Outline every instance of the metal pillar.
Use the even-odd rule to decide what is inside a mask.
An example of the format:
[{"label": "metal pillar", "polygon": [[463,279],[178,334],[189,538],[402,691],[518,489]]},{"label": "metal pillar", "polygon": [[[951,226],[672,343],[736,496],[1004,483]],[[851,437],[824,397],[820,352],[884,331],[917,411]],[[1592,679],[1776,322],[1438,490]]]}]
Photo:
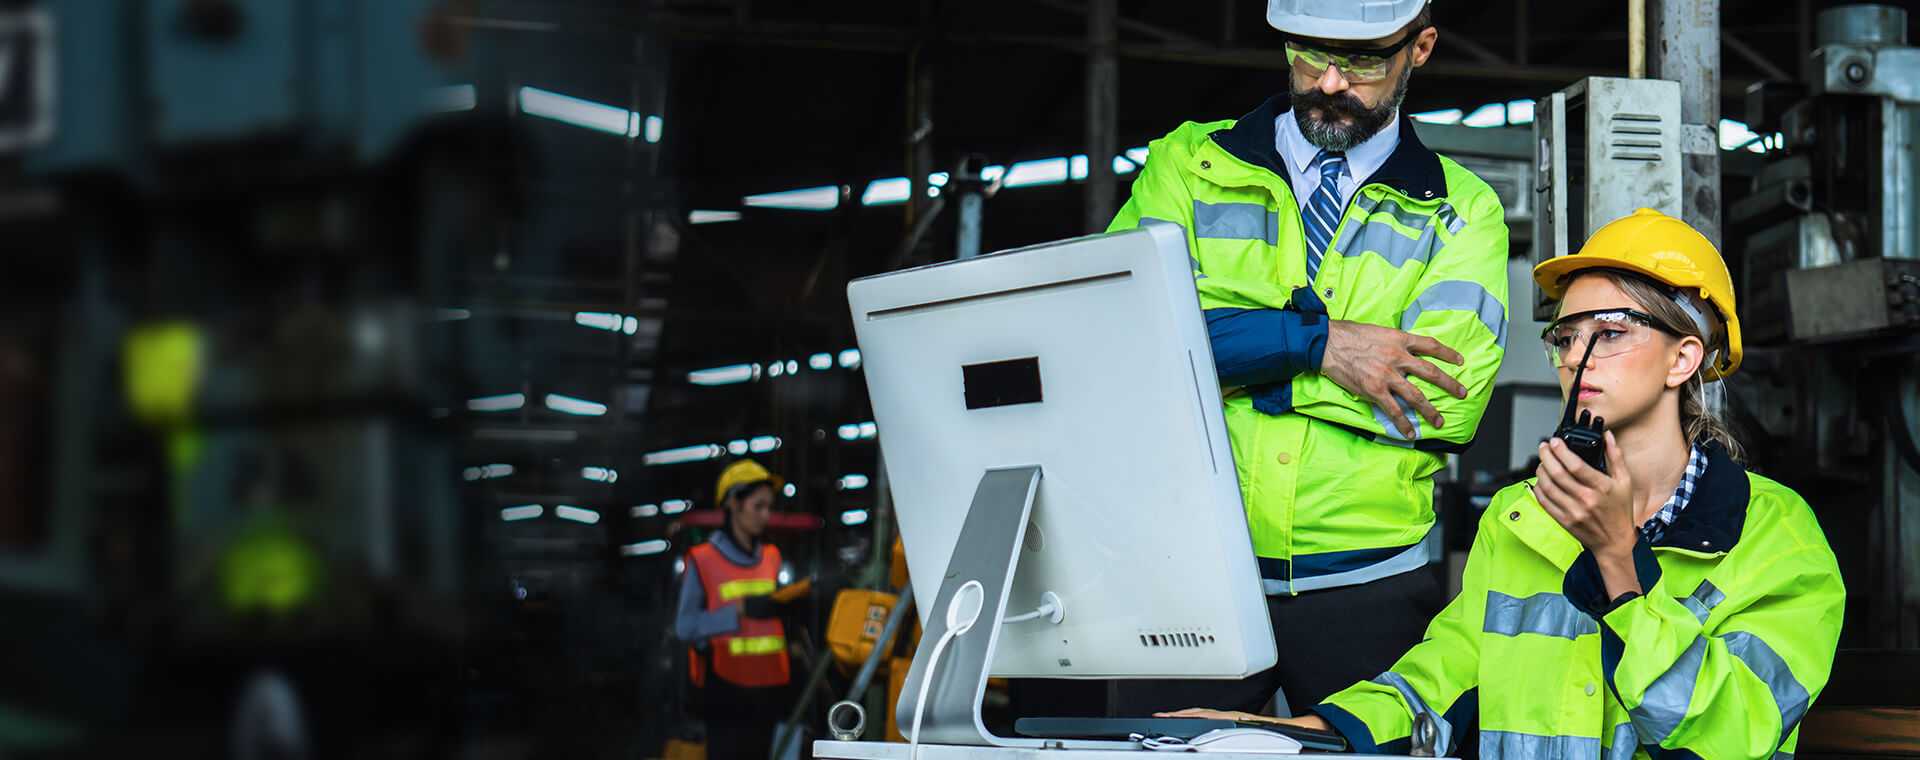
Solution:
[{"label": "metal pillar", "polygon": [[909,86],[909,111],[905,145],[907,156],[907,171],[911,188],[905,225],[910,231],[929,210],[932,204],[927,189],[930,185],[929,178],[933,168],[932,137],[933,125],[932,121],[933,79],[929,68],[921,58],[924,53],[915,53]]},{"label": "metal pillar", "polygon": [[1515,25],[1513,62],[1518,65],[1524,66],[1529,64],[1530,60],[1531,34],[1529,9],[1531,0],[1515,0]]},{"label": "metal pillar", "polygon": [[932,147],[934,79],[934,35],[937,31],[933,3],[923,0],[920,9],[920,38],[909,55],[907,90],[907,113],[905,135],[906,166],[910,189],[904,225],[910,246],[900,253],[910,261],[919,263],[919,246],[924,237],[925,217],[933,211],[933,201],[928,191],[934,160]]},{"label": "metal pillar", "polygon": [[987,194],[994,188],[980,176],[986,160],[978,155],[969,155],[961,160],[952,173],[946,191],[959,199],[955,258],[963,260],[979,256],[981,249],[984,203]]},{"label": "metal pillar", "polygon": [[1114,202],[1116,181],[1111,162],[1118,151],[1117,124],[1117,0],[1090,0],[1087,6],[1088,37],[1086,138],[1088,161],[1085,229],[1089,232],[1103,232],[1115,213]]},{"label": "metal pillar", "polygon": [[1718,128],[1720,117],[1721,55],[1720,0],[1646,0],[1648,76],[1681,83],[1681,144],[1683,157],[1682,218],[1708,237],[1718,247],[1721,243],[1721,185]]}]

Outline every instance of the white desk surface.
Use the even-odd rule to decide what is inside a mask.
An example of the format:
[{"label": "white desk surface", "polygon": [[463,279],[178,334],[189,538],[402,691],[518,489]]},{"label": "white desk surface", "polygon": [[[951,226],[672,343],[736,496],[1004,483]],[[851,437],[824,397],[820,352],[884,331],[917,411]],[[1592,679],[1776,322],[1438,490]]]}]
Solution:
[{"label": "white desk surface", "polygon": [[[1141,750],[1074,750],[940,745],[922,744],[919,753],[921,760],[1065,760],[1070,756],[1071,760],[1137,760],[1189,758],[1211,760],[1274,760],[1278,755],[1262,753],[1178,753]],[[846,742],[822,740],[814,742],[813,757],[823,760],[907,760],[909,746],[903,743],[873,742]],[[1360,755],[1349,754],[1333,755],[1320,754],[1321,757],[1350,758],[1354,760],[1402,760],[1402,756]]]}]

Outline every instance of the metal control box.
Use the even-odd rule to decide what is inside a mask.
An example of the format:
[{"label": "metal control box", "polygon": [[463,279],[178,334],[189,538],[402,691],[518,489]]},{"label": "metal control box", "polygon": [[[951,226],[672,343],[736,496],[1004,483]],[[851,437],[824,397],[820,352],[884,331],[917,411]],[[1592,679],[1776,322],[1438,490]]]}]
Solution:
[{"label": "metal control box", "polygon": [[[1533,264],[1574,251],[1600,226],[1643,207],[1680,217],[1682,198],[1681,96],[1678,82],[1662,80],[1591,77],[1541,100],[1536,108],[1534,189],[1540,202],[1534,216]],[[1537,294],[1534,307],[1535,318],[1547,318],[1551,307]]]}]

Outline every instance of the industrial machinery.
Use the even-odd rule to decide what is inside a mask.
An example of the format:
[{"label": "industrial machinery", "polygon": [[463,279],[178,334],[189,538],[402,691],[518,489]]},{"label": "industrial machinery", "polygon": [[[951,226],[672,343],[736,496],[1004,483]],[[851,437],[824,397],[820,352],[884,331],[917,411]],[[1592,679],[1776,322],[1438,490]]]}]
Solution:
[{"label": "industrial machinery", "polygon": [[1908,46],[1906,12],[1889,6],[1855,5],[1830,9],[1818,17],[1817,47],[1805,61],[1805,88],[1764,84],[1749,93],[1749,118],[1759,134],[1781,136],[1747,196],[1730,204],[1725,247],[1738,289],[1749,349],[1744,370],[1729,383],[1730,407],[1751,440],[1755,465],[1800,489],[1819,512],[1847,576],[1849,600],[1846,646],[1920,650],[1920,543],[1914,539],[1920,516],[1920,455],[1913,444],[1920,406],[1915,352],[1920,348],[1920,194],[1913,183],[1920,153],[1920,49]]}]

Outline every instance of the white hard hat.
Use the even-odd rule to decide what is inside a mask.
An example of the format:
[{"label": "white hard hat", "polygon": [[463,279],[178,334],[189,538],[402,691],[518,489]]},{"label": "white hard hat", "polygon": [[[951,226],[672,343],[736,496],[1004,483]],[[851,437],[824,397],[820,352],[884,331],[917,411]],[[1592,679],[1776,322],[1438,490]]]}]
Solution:
[{"label": "white hard hat", "polygon": [[1285,33],[1306,37],[1335,40],[1370,40],[1390,36],[1411,22],[1430,0],[1268,0],[1267,21],[1274,28]]}]

